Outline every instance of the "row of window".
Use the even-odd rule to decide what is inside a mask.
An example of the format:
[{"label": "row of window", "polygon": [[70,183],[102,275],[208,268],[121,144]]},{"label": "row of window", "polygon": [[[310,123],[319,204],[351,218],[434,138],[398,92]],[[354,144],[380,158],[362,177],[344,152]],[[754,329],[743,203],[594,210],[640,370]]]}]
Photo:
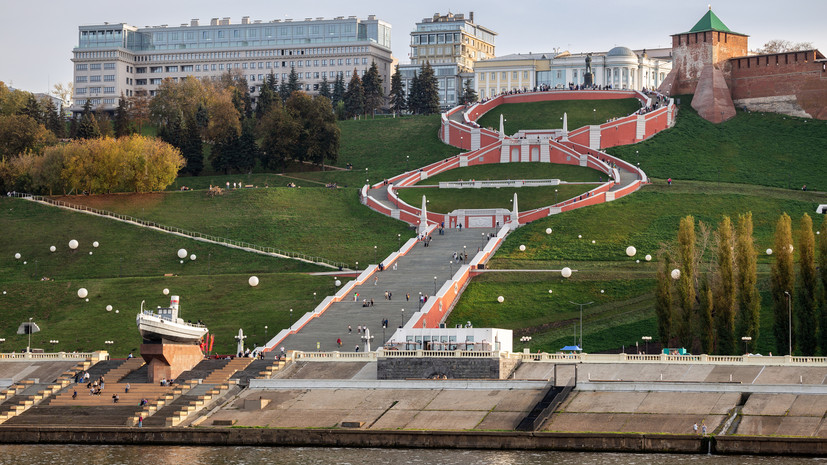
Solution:
[{"label": "row of window", "polygon": [[[179,66],[175,65],[165,66],[135,67],[136,74],[153,73],[196,72],[220,71],[234,69],[269,69],[281,67],[283,68],[331,66],[352,66],[360,64],[360,58],[351,59],[347,58],[336,60],[332,59],[297,61],[290,61],[288,66],[288,61],[276,62],[271,62],[229,63],[186,65]],[[368,58],[365,57],[361,58],[361,65],[368,65]]]},{"label": "row of window", "polygon": [[92,75],[90,76],[76,76],[75,81],[76,83],[97,82],[101,82],[102,77],[104,82],[115,82],[115,75]]},{"label": "row of window", "polygon": [[[496,80],[497,76],[497,72],[491,72],[487,73],[483,72],[477,75],[479,81],[486,81],[486,74],[488,74],[491,80]],[[502,80],[508,79],[509,71],[503,71],[499,72]],[[519,71],[511,71],[511,79],[519,79],[520,73]],[[522,71],[522,79],[529,79],[529,71]],[[560,71],[557,71],[558,74],[557,77],[560,78]]]},{"label": "row of window", "polygon": [[[368,53],[370,47],[364,46],[350,46],[348,47],[312,48],[308,49],[281,49],[259,50],[249,50],[244,53],[244,57],[292,56],[311,55],[331,55],[361,53]],[[236,51],[221,51],[217,52],[186,53],[151,55],[135,55],[134,61],[171,61],[194,60],[215,59],[240,58],[243,53]]]},{"label": "row of window", "polygon": [[97,94],[101,93],[102,88],[104,94],[115,94],[115,87],[89,87],[87,88],[75,88],[75,95],[84,95],[88,93],[93,94]]},{"label": "row of window", "polygon": [[[276,36],[289,37],[287,36],[318,35],[325,33],[330,35],[342,33],[346,34],[355,32],[355,23],[348,22],[343,24],[330,24],[325,28],[319,25],[301,26],[292,26],[286,25],[275,27],[270,26],[264,27],[250,27],[230,29],[208,30],[201,30],[200,39],[205,40],[229,38],[240,39],[270,38]],[[159,42],[191,41],[196,39],[196,31],[172,31],[168,32],[154,32],[152,41]],[[87,35],[84,30],[82,37]]]},{"label": "row of window", "polygon": [[[338,76],[344,77],[344,71],[331,71],[330,73],[326,72],[312,72],[298,73],[299,79],[326,79],[329,77],[331,80]],[[152,78],[150,79],[135,79],[135,85],[160,85],[164,78]],[[248,82],[264,82],[267,76],[264,74],[252,74],[247,76]],[[286,81],[289,77],[289,73],[281,73],[280,78],[282,81]],[[365,75],[366,69],[361,70],[361,75]],[[278,79],[280,75],[276,74],[276,78]],[[177,83],[177,78],[173,78]]]},{"label": "row of window", "polygon": [[94,98],[90,99],[76,99],[74,103],[78,106],[84,106],[88,100],[93,107],[96,106],[101,105],[102,102],[105,105],[114,105],[117,99],[113,98],[106,98],[102,99],[98,98]]}]

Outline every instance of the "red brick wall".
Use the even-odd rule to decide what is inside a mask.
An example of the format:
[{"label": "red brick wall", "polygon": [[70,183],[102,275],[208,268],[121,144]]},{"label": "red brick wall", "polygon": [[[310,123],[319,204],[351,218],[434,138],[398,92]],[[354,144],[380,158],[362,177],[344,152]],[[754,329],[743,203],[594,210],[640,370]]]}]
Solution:
[{"label": "red brick wall", "polygon": [[[669,95],[694,94],[697,81],[703,67],[707,64],[720,64],[732,57],[746,55],[748,51],[748,37],[739,35],[714,31],[678,34],[672,36],[673,42],[673,69],[677,70],[676,81]],[[721,69],[726,74],[726,70]]]}]

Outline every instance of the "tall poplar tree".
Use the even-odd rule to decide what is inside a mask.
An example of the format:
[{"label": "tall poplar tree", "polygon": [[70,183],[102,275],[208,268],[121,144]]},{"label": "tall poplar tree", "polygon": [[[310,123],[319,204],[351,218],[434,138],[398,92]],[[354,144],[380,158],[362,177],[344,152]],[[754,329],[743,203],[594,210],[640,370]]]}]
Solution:
[{"label": "tall poplar tree", "polygon": [[817,279],[815,261],[815,240],[813,232],[813,226],[811,217],[805,213],[801,219],[798,244],[799,256],[799,275],[801,282],[797,291],[797,305],[796,309],[797,331],[797,336],[799,348],[803,355],[815,355],[817,340],[816,332],[817,328],[816,297]]},{"label": "tall poplar tree", "polygon": [[692,347],[692,317],[694,312],[695,294],[695,244],[696,240],[694,219],[691,215],[681,219],[678,234],[678,254],[680,273],[678,281],[678,293],[681,310],[678,328],[678,334],[681,344],[685,347]]},{"label": "tall poplar tree", "polygon": [[664,347],[668,346],[673,330],[673,319],[672,296],[671,288],[672,284],[672,279],[670,275],[672,267],[671,255],[667,252],[663,252],[660,258],[657,274],[656,297],[656,314],[658,330],[658,340]]},{"label": "tall poplar tree", "polygon": [[774,321],[773,330],[775,337],[777,354],[784,354],[788,352],[791,344],[790,333],[795,331],[790,327],[794,324],[789,317],[790,308],[787,306],[792,306],[792,295],[794,291],[795,278],[794,274],[791,218],[784,212],[777,222],[774,240],[773,252],[775,259],[771,269],[771,290],[773,301]]},{"label": "tall poplar tree", "polygon": [[[703,353],[710,354],[716,350],[715,345],[715,337],[716,327],[713,318],[715,299],[713,291],[709,285],[708,280],[704,279],[701,286],[700,320],[700,342]],[[722,351],[718,350],[719,354]]]},{"label": "tall poplar tree", "polygon": [[737,335],[748,336],[752,338],[753,344],[757,343],[760,332],[760,318],[761,298],[756,287],[757,279],[757,253],[754,246],[752,213],[748,213],[739,215],[737,228],[736,247],[737,281],[737,290],[738,326]]},{"label": "tall poplar tree", "polygon": [[818,267],[820,282],[820,306],[819,343],[822,354],[827,353],[827,215],[825,215],[821,225],[819,237],[817,242],[818,252]]},{"label": "tall poplar tree", "polygon": [[716,353],[726,355],[734,355],[736,350],[735,327],[735,296],[736,292],[734,272],[734,257],[733,253],[734,243],[731,220],[728,216],[724,216],[718,227],[717,236],[718,240],[717,247],[717,266],[718,286],[714,301],[714,307],[716,334]]}]

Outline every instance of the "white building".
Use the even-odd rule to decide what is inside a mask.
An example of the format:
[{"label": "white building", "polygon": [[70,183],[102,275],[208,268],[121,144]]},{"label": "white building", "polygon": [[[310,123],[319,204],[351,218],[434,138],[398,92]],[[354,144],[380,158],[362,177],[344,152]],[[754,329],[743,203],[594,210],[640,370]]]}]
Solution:
[{"label": "white building", "polygon": [[451,351],[459,350],[464,351],[498,351],[511,352],[513,348],[513,334],[512,330],[492,328],[455,327],[457,328],[399,328],[385,345],[385,349],[392,348],[400,350],[418,350]]},{"label": "white building", "polygon": [[344,75],[346,82],[354,69],[361,75],[376,61],[387,96],[394,59],[391,55],[391,25],[371,15],[366,19],[359,19],[354,16],[330,19],[306,17],[303,21],[279,20],[264,22],[243,17],[240,24],[232,24],[229,18],[213,18],[208,25],[200,25],[198,18],[176,27],[162,26],[139,28],[123,23],[79,26],[78,45],[73,49],[74,75],[74,103],[71,109],[77,113],[89,99],[93,107],[114,110],[121,95],[128,97],[145,92],[152,97],[164,78],[176,80],[189,76],[205,79],[215,79],[230,70],[237,71],[246,76],[254,100],[266,76],[272,71],[280,81],[286,80],[291,70],[295,69],[305,90],[315,92],[324,78],[332,83],[338,74]]}]

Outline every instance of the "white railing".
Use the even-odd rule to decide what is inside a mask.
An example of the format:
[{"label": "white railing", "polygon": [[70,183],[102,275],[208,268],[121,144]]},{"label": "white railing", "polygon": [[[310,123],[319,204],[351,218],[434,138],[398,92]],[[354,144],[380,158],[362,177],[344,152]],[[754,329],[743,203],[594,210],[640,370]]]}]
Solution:
[{"label": "white railing", "polygon": [[0,353],[0,360],[5,361],[58,360],[81,360],[94,359],[103,360],[108,359],[108,355],[104,352],[69,352],[47,353]]},{"label": "white railing", "polygon": [[454,189],[477,188],[490,188],[513,187],[515,188],[524,187],[556,186],[562,183],[559,179],[540,179],[536,180],[495,180],[473,181],[461,181],[439,182],[439,189],[448,188]]},{"label": "white railing", "polygon": [[268,247],[207,234],[161,224],[118,213],[65,202],[46,197],[23,193],[12,192],[7,195],[34,201],[46,203],[59,207],[93,214],[108,217],[125,222],[156,229],[195,239],[269,255],[292,259],[336,269],[347,269],[347,264],[303,253],[287,251],[272,247]]}]

